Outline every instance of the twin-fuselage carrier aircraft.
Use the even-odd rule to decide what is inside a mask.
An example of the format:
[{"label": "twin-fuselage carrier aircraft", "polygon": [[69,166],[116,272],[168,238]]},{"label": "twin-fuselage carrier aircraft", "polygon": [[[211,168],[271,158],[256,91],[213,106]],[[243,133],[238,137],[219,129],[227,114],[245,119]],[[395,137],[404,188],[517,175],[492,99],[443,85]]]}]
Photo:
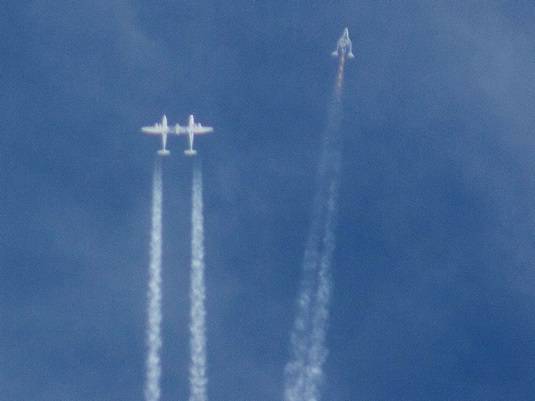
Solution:
[{"label": "twin-fuselage carrier aircraft", "polygon": [[168,125],[166,116],[164,115],[161,123],[157,123],[152,126],[144,127],[141,128],[142,132],[152,135],[162,135],[162,149],[158,150],[158,154],[163,156],[171,154],[166,148],[168,134],[173,134],[177,135],[186,134],[188,137],[189,148],[183,152],[188,156],[193,156],[197,153],[195,149],[193,149],[194,137],[195,135],[206,134],[214,131],[213,127],[205,127],[201,124],[195,122],[193,114],[189,116],[188,123],[184,128],[178,124],[173,127]]}]

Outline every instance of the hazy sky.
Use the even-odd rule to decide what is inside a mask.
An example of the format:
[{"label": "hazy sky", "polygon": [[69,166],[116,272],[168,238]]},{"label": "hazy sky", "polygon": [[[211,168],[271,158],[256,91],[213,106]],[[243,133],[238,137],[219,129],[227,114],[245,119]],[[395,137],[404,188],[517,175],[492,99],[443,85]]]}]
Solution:
[{"label": "hazy sky", "polygon": [[[209,398],[213,401],[273,401],[282,399],[283,377],[314,187],[321,134],[326,124],[327,103],[335,78],[336,60],[329,57],[345,25],[349,27],[356,58],[346,65],[343,124],[344,148],[337,241],[324,401],[530,401],[535,391],[535,240],[535,182],[531,173],[535,168],[535,4],[531,1],[204,1],[35,1],[7,1],[0,16],[0,114],[4,133],[0,137],[0,356],[0,399],[8,401],[122,401],[143,399],[146,303],[152,166],[159,140],[140,134],[139,127],[157,122],[165,111],[170,123],[184,123],[189,113],[217,131],[196,141],[204,172]],[[171,157],[164,161],[163,340],[163,400],[187,400],[191,163],[183,156],[184,138],[169,138]]]}]

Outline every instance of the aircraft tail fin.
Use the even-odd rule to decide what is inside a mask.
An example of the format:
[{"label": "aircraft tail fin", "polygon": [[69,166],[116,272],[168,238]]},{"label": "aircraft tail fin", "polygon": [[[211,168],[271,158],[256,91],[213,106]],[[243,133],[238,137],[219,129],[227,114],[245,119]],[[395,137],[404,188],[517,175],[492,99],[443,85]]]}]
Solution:
[{"label": "aircraft tail fin", "polygon": [[184,154],[188,156],[193,156],[197,154],[197,151],[193,149],[188,149],[184,151]]},{"label": "aircraft tail fin", "polygon": [[157,152],[160,156],[165,156],[170,155],[170,151],[166,149],[162,149]]}]

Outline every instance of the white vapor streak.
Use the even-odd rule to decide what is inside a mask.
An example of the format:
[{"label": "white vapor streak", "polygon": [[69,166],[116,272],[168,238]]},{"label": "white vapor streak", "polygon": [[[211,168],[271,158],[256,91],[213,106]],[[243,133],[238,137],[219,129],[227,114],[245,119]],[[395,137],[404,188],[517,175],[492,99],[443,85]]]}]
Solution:
[{"label": "white vapor streak", "polygon": [[310,336],[310,343],[308,363],[306,369],[306,373],[304,397],[305,401],[318,401],[320,398],[319,389],[323,381],[323,365],[327,357],[328,353],[325,343],[326,332],[329,315],[329,305],[332,288],[331,273],[331,269],[332,259],[335,247],[335,234],[334,229],[336,217],[338,186],[338,179],[335,177],[331,183],[330,187],[325,226],[325,235],[323,239],[323,251],[319,265],[317,291],[316,295],[314,313],[312,317],[312,330]]},{"label": "white vapor streak", "polygon": [[308,339],[311,326],[311,312],[313,300],[313,295],[316,279],[319,254],[319,245],[321,226],[321,195],[319,190],[314,197],[311,224],[305,248],[303,263],[303,275],[300,284],[297,306],[297,311],[294,323],[290,337],[290,361],[286,364],[285,371],[285,380],[284,401],[296,401],[300,400],[305,390],[305,372],[308,355]]},{"label": "white vapor streak", "polygon": [[[290,338],[291,352],[291,358],[285,368],[285,384],[284,401],[298,401],[305,390],[305,372],[308,349],[308,335],[310,328],[310,317],[311,311],[312,295],[317,267],[317,261],[319,253],[317,247],[317,230],[311,229],[305,250],[303,266],[303,276],[300,286],[297,307],[297,312]],[[319,222],[319,217],[315,217],[312,222]]]},{"label": "white vapor streak", "polygon": [[200,165],[195,165],[193,174],[192,197],[192,249],[191,272],[191,289],[190,296],[191,300],[190,325],[190,332],[191,336],[190,343],[191,353],[190,372],[190,401],[207,401],[207,396],[206,357],[205,310],[204,255],[203,199],[202,196],[202,173]]},{"label": "white vapor streak", "polygon": [[162,346],[161,329],[162,314],[161,305],[162,294],[161,291],[161,266],[162,244],[162,177],[160,161],[157,159],[155,163],[153,179],[152,206],[152,221],[150,245],[150,258],[148,292],[148,307],[147,311],[148,315],[147,330],[147,345],[145,395],[146,401],[159,401],[161,393],[160,385],[161,369],[160,351]]},{"label": "white vapor streak", "polygon": [[339,132],[342,112],[341,99],[345,58],[340,57],[332,102],[329,103],[327,125],[323,135],[322,152],[318,169],[318,178],[311,219],[311,224],[305,249],[303,265],[303,275],[300,285],[297,306],[297,312],[290,338],[290,358],[285,367],[284,401],[318,401],[320,397],[320,387],[323,381],[323,368],[328,352],[325,342],[329,312],[329,306],[332,288],[331,267],[335,244],[335,228],[341,157],[341,137]]}]

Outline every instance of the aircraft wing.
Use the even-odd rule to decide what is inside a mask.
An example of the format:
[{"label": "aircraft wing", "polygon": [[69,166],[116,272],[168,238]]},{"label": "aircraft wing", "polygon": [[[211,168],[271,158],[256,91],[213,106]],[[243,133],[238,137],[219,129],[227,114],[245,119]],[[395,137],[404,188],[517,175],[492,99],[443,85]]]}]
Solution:
[{"label": "aircraft wing", "polygon": [[154,134],[152,135],[162,134],[162,128],[158,125],[153,125],[155,126],[146,127],[142,127],[141,131],[147,134]]},{"label": "aircraft wing", "polygon": [[187,131],[185,127],[182,127],[178,124],[177,123],[174,129],[173,133],[178,135],[187,133]]},{"label": "aircraft wing", "polygon": [[213,127],[205,127],[200,124],[196,124],[193,130],[194,134],[198,135],[199,134],[204,134],[209,133],[214,131]]}]

